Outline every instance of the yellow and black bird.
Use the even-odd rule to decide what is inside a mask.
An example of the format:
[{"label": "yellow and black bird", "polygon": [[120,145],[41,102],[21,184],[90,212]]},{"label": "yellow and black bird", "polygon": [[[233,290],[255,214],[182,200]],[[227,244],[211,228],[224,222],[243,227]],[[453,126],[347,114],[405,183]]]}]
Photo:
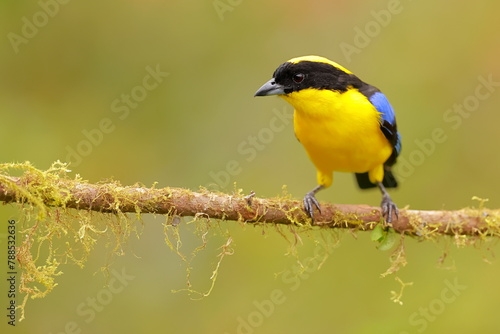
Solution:
[{"label": "yellow and black bird", "polygon": [[398,217],[398,210],[385,188],[397,188],[397,182],[391,170],[401,150],[401,138],[397,128],[394,110],[385,95],[377,88],[364,82],[347,69],[328,59],[317,56],[304,56],[289,60],[278,67],[275,71],[272,78],[256,91],[255,96],[279,95],[294,107],[294,129],[296,137],[302,144],[317,170],[317,186],[304,196],[304,208],[309,217],[314,218],[314,206],[320,211],[320,206],[315,196],[318,191],[331,185],[334,171],[355,173],[358,184],[362,189],[378,186],[382,193],[381,212],[389,224],[394,216]]}]

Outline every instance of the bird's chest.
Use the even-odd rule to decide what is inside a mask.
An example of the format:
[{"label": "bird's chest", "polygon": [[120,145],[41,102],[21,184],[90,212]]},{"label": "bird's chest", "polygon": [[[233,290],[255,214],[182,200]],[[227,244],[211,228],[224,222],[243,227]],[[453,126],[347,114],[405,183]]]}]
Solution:
[{"label": "bird's chest", "polygon": [[335,154],[352,154],[357,151],[366,149],[377,143],[381,136],[380,126],[375,116],[363,118],[357,117],[340,117],[312,118],[302,115],[297,111],[295,111],[294,118],[294,125],[295,133],[299,141],[305,146],[308,151],[315,150],[319,150],[326,154],[329,151]]},{"label": "bird's chest", "polygon": [[296,107],[294,115],[294,122],[295,134],[306,150],[311,159],[319,169],[358,172],[366,171],[377,164],[383,163],[390,153],[390,148],[386,139],[380,129],[380,116],[372,104],[357,97],[339,96],[335,99]]}]

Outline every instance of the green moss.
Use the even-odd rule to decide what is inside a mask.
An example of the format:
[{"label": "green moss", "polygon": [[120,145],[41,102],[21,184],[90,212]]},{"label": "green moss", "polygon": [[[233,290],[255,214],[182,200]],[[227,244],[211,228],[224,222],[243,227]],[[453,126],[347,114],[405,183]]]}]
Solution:
[{"label": "green moss", "polygon": [[400,305],[403,305],[402,299],[404,290],[407,286],[412,286],[413,284],[413,282],[403,282],[399,277],[395,277],[395,279],[400,285],[400,289],[398,292],[394,291],[391,291],[391,300],[396,303]]},{"label": "green moss", "polygon": [[[0,164],[0,181],[6,191],[14,195],[20,214],[22,242],[18,249],[17,257],[22,270],[19,291],[25,295],[19,307],[22,321],[27,301],[31,298],[43,298],[57,286],[56,280],[62,273],[61,264],[73,263],[80,267],[84,266],[89,255],[97,244],[105,242],[111,256],[124,254],[123,246],[132,234],[140,237],[137,227],[142,224],[141,211],[153,212],[159,200],[164,202],[171,196],[168,188],[155,192],[156,183],[147,191],[142,184],[124,188],[118,181],[106,181],[93,186],[92,201],[101,201],[102,212],[93,211],[88,206],[80,210],[67,207],[73,199],[69,189],[90,187],[89,183],[77,175],[70,179],[67,164],[56,162],[46,171],[41,171],[27,162]],[[382,229],[380,222],[363,222],[360,215],[334,213],[331,222],[325,225],[314,225],[300,207],[291,202],[291,196],[284,186],[278,198],[266,199],[267,205],[281,211],[291,223],[280,225],[262,221],[267,212],[256,212],[248,223],[240,212],[237,219],[243,229],[248,225],[262,229],[263,234],[272,232],[282,236],[288,245],[287,255],[292,256],[301,270],[319,270],[328,257],[340,243],[341,237],[346,231],[354,236],[361,230],[374,230],[372,237],[379,245],[380,250],[391,250],[397,235],[392,230]],[[195,227],[189,233],[195,235],[199,243],[191,250],[184,249],[180,231],[180,219],[173,207],[165,216],[164,230],[165,242],[179,257],[186,267],[186,288],[176,291],[185,291],[194,298],[204,298],[213,291],[223,260],[234,253],[234,242],[227,226],[220,222],[228,217],[223,215],[222,220],[211,219],[206,213],[199,213],[181,225]],[[479,206],[454,212],[446,226],[440,221],[433,224],[424,224],[420,215],[405,212],[412,230],[412,238],[429,241],[446,240],[442,261],[447,257],[449,244],[459,247],[472,246],[482,249],[488,249],[488,243],[495,237],[500,236],[500,211],[485,209],[486,200],[474,197]],[[209,240],[216,234],[222,239],[214,255],[216,259],[209,281],[209,287],[202,292],[191,285],[192,263],[199,252],[206,250]],[[396,273],[407,264],[405,249],[405,239],[408,235],[399,234],[399,242],[390,256],[390,266],[381,276],[384,277]],[[460,222],[460,215],[476,217],[481,226],[473,235],[463,235],[464,226]],[[313,242],[315,251],[314,255],[302,259],[299,249],[306,242]],[[235,186],[231,199],[254,201],[258,199],[245,197],[243,190]],[[404,288],[409,285],[396,278],[402,286],[399,292],[393,292],[393,300],[400,304]],[[180,194],[188,199],[197,195],[186,189],[180,189]],[[209,192],[205,189],[199,189],[201,194],[215,197],[226,194]],[[253,215],[252,204],[241,206]],[[121,211],[125,207],[136,214],[128,214]],[[18,180],[11,176],[19,172]]]},{"label": "green moss", "polygon": [[[71,197],[67,189],[61,185],[61,180],[77,183],[85,183],[78,174],[72,179],[67,178],[69,171],[66,164],[55,162],[47,171],[39,171],[28,162],[15,164],[0,164],[0,180],[7,190],[15,195],[20,214],[19,221],[22,227],[21,233],[23,240],[17,251],[17,259],[22,270],[19,291],[24,295],[22,303],[18,307],[21,315],[19,321],[23,320],[25,316],[25,307],[28,299],[43,298],[57,286],[56,278],[64,273],[60,268],[61,264],[71,262],[83,268],[90,253],[102,237],[107,238],[107,243],[115,254],[123,254],[122,245],[135,230],[135,226],[129,218],[118,210],[116,214],[99,213],[86,210],[68,209],[66,205]],[[119,184],[115,182],[102,188],[102,192],[111,192]],[[8,176],[20,171],[19,182],[15,182]],[[116,209],[120,206],[120,201],[130,200],[117,198],[113,204]]]},{"label": "green moss", "polygon": [[[178,216],[168,217],[164,225],[165,241],[172,251],[176,253],[184,264],[186,269],[186,288],[171,291],[173,292],[185,292],[193,299],[201,299],[210,295],[214,288],[219,272],[220,267],[225,257],[233,254],[234,251],[232,247],[233,241],[228,229],[223,227],[218,220],[212,220],[200,214],[195,216],[191,221],[182,223],[184,226],[188,227],[194,223],[194,234],[199,241],[199,245],[195,246],[193,250],[183,250],[183,243],[181,239],[180,226],[180,219]],[[217,248],[216,262],[213,268],[210,278],[210,286],[204,291],[200,291],[196,288],[194,288],[191,282],[191,276],[193,268],[192,263],[199,252],[206,249],[209,241],[210,235],[215,233],[223,236],[224,241],[221,246]]]}]

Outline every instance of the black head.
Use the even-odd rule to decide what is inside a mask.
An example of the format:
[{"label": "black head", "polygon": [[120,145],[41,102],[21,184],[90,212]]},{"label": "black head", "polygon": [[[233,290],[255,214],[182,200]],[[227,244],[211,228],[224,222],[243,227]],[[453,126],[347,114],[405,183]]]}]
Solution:
[{"label": "black head", "polygon": [[351,73],[340,66],[335,66],[333,62],[318,61],[317,59],[325,59],[313,56],[310,61],[306,56],[305,60],[295,61],[294,60],[286,62],[279,66],[274,73],[272,78],[258,90],[255,96],[278,95],[287,94],[310,88],[322,90],[324,89],[340,91],[342,92],[347,90],[348,86],[359,88],[363,84],[361,80]]},{"label": "black head", "polygon": [[345,91],[352,80],[351,75],[332,65],[326,63],[309,61],[303,61],[296,63],[287,62],[279,66],[273,75],[276,83],[282,85],[286,94],[308,88],[336,90]]}]

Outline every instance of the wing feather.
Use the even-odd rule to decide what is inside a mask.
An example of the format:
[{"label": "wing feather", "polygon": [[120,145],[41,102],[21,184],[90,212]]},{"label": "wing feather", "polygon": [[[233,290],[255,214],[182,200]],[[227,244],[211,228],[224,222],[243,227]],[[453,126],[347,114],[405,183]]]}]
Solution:
[{"label": "wing feather", "polygon": [[385,95],[381,92],[376,92],[369,97],[370,101],[374,106],[380,114],[381,118],[381,122],[380,127],[385,136],[393,147],[393,152],[385,164],[389,166],[393,165],[395,161],[401,150],[401,138],[399,133],[397,130],[397,126],[395,117],[395,113],[391,105]]}]

